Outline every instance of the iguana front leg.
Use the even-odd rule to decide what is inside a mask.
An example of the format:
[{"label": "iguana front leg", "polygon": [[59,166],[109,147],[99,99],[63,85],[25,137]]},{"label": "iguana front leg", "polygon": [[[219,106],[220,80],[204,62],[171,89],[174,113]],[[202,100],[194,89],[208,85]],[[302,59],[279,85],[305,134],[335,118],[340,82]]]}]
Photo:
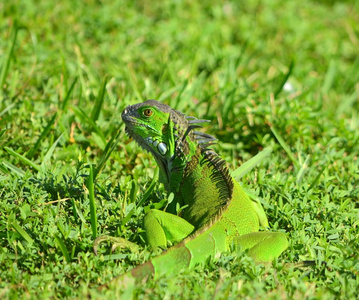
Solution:
[{"label": "iguana front leg", "polygon": [[144,222],[144,226],[145,232],[146,242],[152,249],[161,248],[167,248],[171,244],[180,242],[194,231],[195,227],[191,224],[182,218],[176,215],[171,214],[160,210],[152,209],[145,215]]},{"label": "iguana front leg", "polygon": [[[178,216],[169,213],[154,209],[152,209],[145,214],[144,221],[145,239],[147,245],[154,250],[158,248],[166,248],[171,244],[178,243],[189,235],[195,230],[194,226],[182,218]],[[134,252],[138,251],[138,245],[119,237],[113,237],[105,235],[95,239],[93,248],[96,255],[98,247],[102,242],[109,241],[112,245],[112,252],[117,248],[127,248]]]},{"label": "iguana front leg", "polygon": [[269,226],[267,217],[265,212],[261,204],[258,200],[250,199],[251,200],[250,204],[251,202],[252,207],[256,214],[258,218],[259,223],[262,227],[266,228]]}]

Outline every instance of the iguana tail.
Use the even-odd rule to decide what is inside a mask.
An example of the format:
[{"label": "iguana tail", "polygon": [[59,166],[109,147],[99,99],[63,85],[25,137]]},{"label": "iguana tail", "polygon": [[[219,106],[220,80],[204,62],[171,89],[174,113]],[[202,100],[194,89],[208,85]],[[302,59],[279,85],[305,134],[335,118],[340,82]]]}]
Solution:
[{"label": "iguana tail", "polygon": [[117,285],[124,285],[128,281],[132,279],[137,281],[151,277],[158,277],[166,273],[168,274],[177,272],[182,269],[191,268],[200,263],[204,262],[210,257],[214,258],[216,254],[225,251],[226,242],[223,240],[226,236],[224,229],[222,231],[222,226],[218,226],[219,223],[213,223],[208,226],[203,227],[188,237],[178,244],[170,248],[158,256],[138,266],[126,273],[115,278],[108,284],[99,287],[100,290],[106,288],[113,287]]},{"label": "iguana tail", "polygon": [[110,283],[100,286],[99,289],[110,288],[116,286],[120,286],[125,285],[127,281],[133,279],[137,281],[151,277],[157,277],[163,273],[163,271],[171,273],[179,269],[183,269],[189,266],[191,260],[191,256],[190,252],[186,246],[182,246],[173,250],[168,251],[155,258],[140,265],[134,268],[128,272],[113,279]]}]

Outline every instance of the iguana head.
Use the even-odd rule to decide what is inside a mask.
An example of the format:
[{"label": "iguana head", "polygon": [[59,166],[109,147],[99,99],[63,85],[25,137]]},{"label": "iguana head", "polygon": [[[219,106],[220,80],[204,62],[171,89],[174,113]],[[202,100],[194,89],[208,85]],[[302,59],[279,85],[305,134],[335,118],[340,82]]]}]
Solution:
[{"label": "iguana head", "polygon": [[153,154],[157,158],[170,157],[174,154],[173,144],[174,139],[171,118],[171,112],[173,115],[173,110],[168,106],[154,100],[148,100],[143,103],[138,104],[126,107],[122,113],[122,118],[126,125],[126,131],[129,136],[133,137],[140,146]]},{"label": "iguana head", "polygon": [[180,112],[166,105],[154,100],[148,100],[142,103],[133,105],[126,107],[122,113],[122,118],[126,125],[126,132],[144,149],[152,153],[160,167],[166,174],[168,181],[172,171],[172,167],[179,167],[189,161],[196,151],[197,148],[203,149],[209,144],[215,140],[212,136],[192,130],[202,126],[194,124],[197,123],[209,122],[205,120],[200,120],[193,117],[187,117]]}]

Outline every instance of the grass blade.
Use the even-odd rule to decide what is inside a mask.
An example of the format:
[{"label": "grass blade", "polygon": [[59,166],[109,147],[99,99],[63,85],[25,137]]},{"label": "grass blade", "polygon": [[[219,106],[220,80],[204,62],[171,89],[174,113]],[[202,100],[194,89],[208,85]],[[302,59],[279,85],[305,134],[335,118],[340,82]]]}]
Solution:
[{"label": "grass blade", "polygon": [[[134,179],[132,182],[130,194],[130,201],[129,199],[130,204],[128,205],[128,209],[130,209],[130,210],[126,216],[124,218],[121,223],[123,225],[125,225],[131,217],[133,214],[137,206],[135,205],[136,197],[137,193],[139,188],[137,183]],[[131,210],[131,206],[133,206],[132,208]]]},{"label": "grass blade", "polygon": [[29,150],[28,155],[27,155],[29,159],[33,158],[33,157],[40,145],[41,141],[45,139],[48,135],[49,132],[51,128],[54,123],[57,116],[57,113],[55,113],[53,117],[50,120],[42,132],[40,136],[35,144],[35,146]]},{"label": "grass blade", "polygon": [[34,241],[24,229],[14,220],[11,222],[11,226],[26,240],[29,244],[32,244]]},{"label": "grass blade", "polygon": [[16,174],[20,177],[23,177],[25,174],[25,172],[19,168],[15,166],[9,162],[5,161],[3,161],[2,164],[4,165],[10,170]]},{"label": "grass blade", "polygon": [[82,223],[87,225],[88,223],[83,215],[82,211],[79,209],[75,201],[72,198],[72,204],[74,211],[74,216],[76,220],[80,219]]},{"label": "grass blade", "polygon": [[288,68],[288,71],[284,76],[278,87],[274,93],[274,97],[276,98],[283,89],[284,86],[291,74],[294,67],[294,60],[292,59]]},{"label": "grass blade", "polygon": [[107,76],[104,77],[103,83],[101,87],[98,95],[96,99],[95,104],[91,113],[91,118],[93,122],[95,122],[97,121],[103,104],[107,81]]},{"label": "grass blade", "polygon": [[94,176],[93,169],[92,165],[90,165],[89,176],[88,176],[86,185],[89,193],[90,213],[91,224],[93,236],[94,240],[97,236],[97,220],[96,207],[94,191]]},{"label": "grass blade", "polygon": [[12,31],[12,41],[9,47],[6,55],[4,58],[0,76],[0,89],[4,90],[4,86],[9,69],[11,59],[12,59],[17,38],[18,31],[19,29],[16,21],[15,20],[14,25]]},{"label": "grass blade", "polygon": [[46,165],[49,164],[51,156],[52,156],[55,149],[58,143],[62,137],[64,133],[62,133],[59,137],[53,144],[47,152],[41,164],[41,167],[44,172],[46,169]]},{"label": "grass blade", "polygon": [[106,144],[103,140],[101,136],[99,136],[96,132],[92,131],[94,132],[91,132],[91,136],[93,140],[99,149],[104,150],[106,146]]},{"label": "grass blade", "polygon": [[310,159],[310,155],[307,155],[306,159],[303,164],[302,164],[300,169],[297,174],[296,184],[300,184],[300,182],[301,182],[305,172],[308,167],[308,163]]},{"label": "grass blade", "polygon": [[133,180],[132,183],[131,189],[129,197],[130,199],[130,203],[135,203],[136,201],[136,196],[138,192],[139,188],[138,184],[136,180]]},{"label": "grass blade", "polygon": [[139,90],[138,85],[136,81],[135,73],[130,65],[128,65],[127,71],[130,82],[134,92],[137,97],[139,102],[145,101],[144,100]]},{"label": "grass blade", "polygon": [[57,243],[67,263],[70,263],[71,261],[69,253],[67,250],[67,249],[62,239],[57,235],[54,236]]},{"label": "grass blade", "polygon": [[308,190],[310,190],[318,183],[319,179],[323,173],[325,171],[326,167],[323,167],[321,171],[318,173],[316,177],[311,184]]},{"label": "grass blade", "polygon": [[113,136],[107,144],[103,153],[94,171],[94,180],[95,180],[97,176],[101,171],[106,162],[110,156],[110,155],[116,147],[120,139],[121,133],[121,132],[118,127],[117,131],[116,129],[117,134]]},{"label": "grass blade", "polygon": [[262,161],[266,157],[272,152],[272,148],[270,147],[268,147],[264,149],[259,153],[248,161],[243,164],[238,168],[232,172],[232,176],[238,181],[246,174],[250,171]]},{"label": "grass blade", "polygon": [[[4,174],[9,174],[9,169],[5,167],[5,166],[4,162],[0,162],[3,164],[0,164],[0,172],[2,172]],[[7,178],[7,176],[1,176],[0,182],[1,181],[3,181],[1,180]]]},{"label": "grass blade", "polygon": [[76,83],[78,79],[78,77],[76,77],[72,83],[68,91],[67,92],[66,97],[65,97],[63,102],[62,105],[62,110],[64,111],[66,109],[68,101],[70,97]]},{"label": "grass blade", "polygon": [[[148,198],[152,193],[158,181],[159,169],[157,166],[152,181],[145,193],[143,194],[142,198],[130,211],[125,217],[120,224],[124,225],[126,224],[133,214],[136,208],[142,206],[143,204]],[[138,185],[137,185],[134,180],[132,186],[130,193],[130,205],[135,202],[138,189]]]},{"label": "grass blade", "polygon": [[14,107],[15,107],[15,106],[14,102],[13,104],[8,105],[4,110],[0,112],[0,117],[1,119],[3,115],[4,115]]},{"label": "grass blade", "polygon": [[273,125],[270,129],[276,138],[279,143],[285,151],[297,169],[298,167],[299,169],[299,165],[294,155],[290,149],[290,148],[286,143],[282,137],[279,133]]},{"label": "grass blade", "polygon": [[329,67],[325,76],[324,82],[322,86],[322,90],[323,94],[327,94],[330,89],[335,81],[335,79],[337,71],[337,65],[335,60],[333,59],[332,59],[329,64]]},{"label": "grass blade", "polygon": [[355,90],[352,94],[347,96],[348,95],[343,96],[343,98],[341,102],[338,107],[338,111],[337,109],[338,114],[353,112],[353,107],[358,100],[359,95],[359,91],[357,90]]},{"label": "grass blade", "polygon": [[73,109],[77,117],[79,117],[83,123],[87,123],[98,135],[102,140],[104,144],[106,144],[106,140],[102,132],[95,122],[80,108],[76,107],[73,107]]},{"label": "grass blade", "polygon": [[25,157],[19,154],[10,148],[8,147],[4,147],[4,149],[12,155],[20,160],[25,163],[29,165],[37,171],[41,171],[41,167]]},{"label": "grass blade", "polygon": [[150,185],[149,186],[146,191],[143,195],[142,198],[136,206],[138,207],[143,205],[143,204],[148,198],[152,193],[158,181],[159,173],[159,169],[160,168],[156,167],[154,175]]},{"label": "grass blade", "polygon": [[0,140],[1,138],[8,129],[9,128],[5,128],[5,129],[0,130]]}]

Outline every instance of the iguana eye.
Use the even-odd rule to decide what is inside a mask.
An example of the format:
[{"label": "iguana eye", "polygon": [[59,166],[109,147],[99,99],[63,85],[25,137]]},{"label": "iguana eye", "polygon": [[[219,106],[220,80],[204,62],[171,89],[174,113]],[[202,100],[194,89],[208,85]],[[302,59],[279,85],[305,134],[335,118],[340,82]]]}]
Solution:
[{"label": "iguana eye", "polygon": [[150,117],[153,113],[154,112],[150,109],[145,109],[143,113],[146,117]]}]

